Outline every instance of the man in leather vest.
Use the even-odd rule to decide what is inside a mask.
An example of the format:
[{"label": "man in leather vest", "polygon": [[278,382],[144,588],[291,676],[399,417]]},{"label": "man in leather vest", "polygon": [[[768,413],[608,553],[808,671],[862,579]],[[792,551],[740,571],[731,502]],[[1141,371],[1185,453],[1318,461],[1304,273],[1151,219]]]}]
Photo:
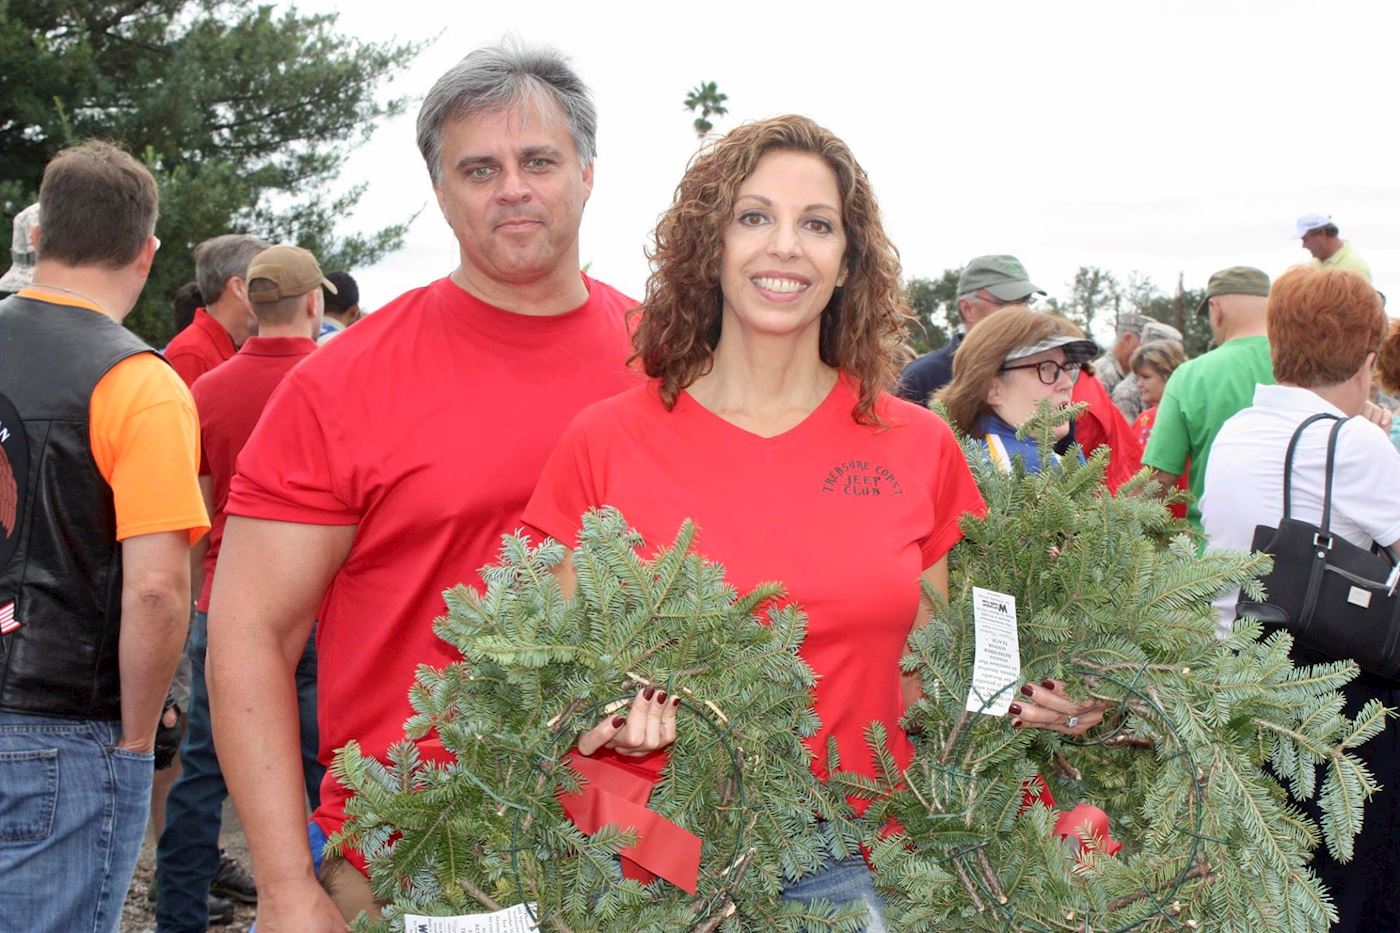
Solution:
[{"label": "man in leather vest", "polygon": [[128,154],[110,144],[90,142],[62,151],[47,165],[40,191],[39,257],[32,284],[0,303],[0,844],[0,903],[14,928],[38,931],[116,931],[148,815],[156,725],[186,633],[189,599],[189,546],[209,528],[197,482],[198,424],[190,394],[173,370],[141,340],[120,326],[145,284],[156,250],[157,189],[148,170]]}]

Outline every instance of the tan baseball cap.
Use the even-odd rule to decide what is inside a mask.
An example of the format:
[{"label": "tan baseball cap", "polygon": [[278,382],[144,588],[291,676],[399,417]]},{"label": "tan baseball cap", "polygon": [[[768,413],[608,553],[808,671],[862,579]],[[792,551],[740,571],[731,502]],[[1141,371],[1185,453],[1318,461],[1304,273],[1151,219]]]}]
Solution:
[{"label": "tan baseball cap", "polygon": [[257,254],[249,265],[246,278],[249,300],[254,303],[265,303],[304,295],[322,286],[332,294],[337,294],[336,286],[325,278],[315,257],[307,250],[292,245],[275,245]]}]

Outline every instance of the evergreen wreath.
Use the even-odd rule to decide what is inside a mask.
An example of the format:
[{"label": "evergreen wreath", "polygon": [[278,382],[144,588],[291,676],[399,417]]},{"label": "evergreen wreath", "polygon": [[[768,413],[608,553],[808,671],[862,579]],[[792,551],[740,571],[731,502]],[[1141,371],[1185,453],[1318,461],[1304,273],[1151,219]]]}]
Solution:
[{"label": "evergreen wreath", "polygon": [[[1198,550],[1140,476],[1115,496],[1103,488],[1104,451],[1082,465],[1075,456],[1039,473],[995,468],[974,442],[964,448],[990,512],[986,520],[964,518],[965,541],[951,553],[949,600],[927,590],[935,620],[914,634],[903,665],[922,680],[924,699],[908,711],[908,726],[920,734],[916,759],[903,774],[893,765],[879,727],[868,732],[882,769],[878,781],[847,773],[832,782],[877,801],[864,816],[880,885],[894,930],[1097,931],[1155,930],[1322,931],[1336,918],[1327,893],[1307,864],[1321,839],[1338,860],[1349,861],[1366,800],[1379,786],[1351,750],[1382,731],[1391,712],[1374,700],[1348,719],[1339,689],[1357,674],[1350,661],[1295,668],[1289,657],[1291,637],[1242,618],[1226,641],[1215,639],[1212,600],[1226,585],[1257,593],[1268,557]],[[1013,730],[1008,719],[966,712],[974,657],[973,585],[1013,595],[1016,599],[1023,679],[1006,690],[1052,678],[1067,680],[1071,696],[1109,699],[1117,713],[1077,741],[1043,730]],[[1122,851],[1108,856],[1102,839],[1081,829],[1066,843],[1051,830],[1056,818],[1046,806],[1027,805],[1026,791],[1041,774],[1063,805],[1084,801],[1105,810]],[[1030,424],[1048,464],[1054,415],[1042,414]],[[1297,804],[1315,797],[1320,802],[1320,827]]]},{"label": "evergreen wreath", "polygon": [[[430,762],[413,740],[394,745],[387,768],[351,742],[337,753],[333,773],[353,792],[344,829],[331,840],[331,852],[351,843],[367,857],[374,895],[389,904],[383,921],[357,920],[358,931],[402,929],[402,914],[451,915],[482,913],[525,902],[543,931],[625,930],[630,931],[856,929],[863,923],[860,911],[780,901],[783,882],[814,870],[827,854],[842,857],[858,851],[856,827],[845,818],[845,803],[814,779],[804,738],[818,727],[810,702],[814,674],[797,655],[806,619],[794,605],[778,605],[782,587],[767,583],[740,597],[724,580],[724,568],[689,551],[695,528],[686,522],[673,545],[644,560],[637,553],[643,542],[614,509],[585,515],[574,558],[577,592],[567,599],[550,569],[564,559],[564,548],[551,540],[535,547],[523,536],[506,536],[498,564],[483,570],[484,594],[460,585],[446,593],[448,614],[436,621],[435,631],[463,654],[463,660],[439,669],[420,667],[409,697],[415,714],[405,726],[408,738],[441,743],[451,760]],[[683,698],[669,761],[646,806],[704,840],[696,895],[663,881],[646,884],[622,877],[618,855],[636,836],[629,827],[604,827],[589,837],[567,818],[558,799],[585,783],[563,757],[579,735],[640,686],[651,685]]]}]

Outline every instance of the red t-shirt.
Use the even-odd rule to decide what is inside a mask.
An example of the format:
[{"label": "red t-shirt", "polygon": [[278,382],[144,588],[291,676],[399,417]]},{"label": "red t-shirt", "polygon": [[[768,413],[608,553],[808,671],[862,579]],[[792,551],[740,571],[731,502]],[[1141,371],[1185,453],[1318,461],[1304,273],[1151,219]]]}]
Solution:
[{"label": "red t-shirt", "polygon": [[192,386],[199,377],[235,355],[237,349],[225,328],[202,307],[196,309],[192,322],[171,340],[163,354],[187,386]]},{"label": "red t-shirt", "polygon": [[903,711],[899,663],[920,601],[919,577],[962,537],[958,519],[968,510],[981,515],[986,510],[961,450],[946,424],[930,411],[884,394],[876,407],[887,428],[858,424],[851,415],[858,396],[853,384],[843,376],[826,400],[796,427],[771,439],[754,435],[713,414],[683,392],[668,413],[652,382],[592,406],[575,420],[556,449],[525,512],[525,523],[542,533],[573,545],[583,512],[602,505],[616,506],[652,549],[670,544],[685,517],[697,522],[696,550],[725,566],[729,582],[742,590],[777,579],[810,619],[801,654],[818,676],[814,705],[822,726],[807,743],[814,753],[814,772],[824,778],[828,736],[836,739],[842,768],[873,777],[876,769],[863,732],[873,720],[885,724],[896,761],[906,767],[914,750],[897,723]]},{"label": "red t-shirt", "polygon": [[[1141,412],[1132,427],[1136,434],[1141,448],[1145,450],[1159,408],[1155,405]],[[1184,491],[1188,491],[1187,478],[1189,471],[1189,457],[1185,468],[1175,484],[1175,488]],[[1171,513],[1178,518],[1185,518],[1187,507],[1185,503],[1177,503],[1168,507]]]},{"label": "red t-shirt", "polygon": [[1075,383],[1072,398],[1073,403],[1088,402],[1089,408],[1075,421],[1075,438],[1087,458],[1101,446],[1109,446],[1109,461],[1105,474],[1105,483],[1111,491],[1115,491],[1142,468],[1142,448],[1134,432],[1101,383],[1095,376],[1084,371]]},{"label": "red t-shirt", "polygon": [[204,559],[205,577],[196,608],[207,613],[217,558],[226,521],[225,508],[238,454],[246,443],[272,393],[291,368],[316,349],[316,343],[309,338],[283,337],[251,337],[236,356],[197,379],[192,390],[199,416],[203,455],[199,474],[211,477],[214,508],[208,549]]},{"label": "red t-shirt", "polygon": [[[432,620],[446,611],[441,592],[458,583],[481,587],[478,569],[496,559],[502,534],[514,531],[544,463],[565,427],[583,407],[636,383],[626,364],[631,342],[624,313],[637,304],[604,284],[584,278],[591,294],[585,305],[559,316],[526,316],[485,305],[447,278],[403,295],[320,349],[283,379],[240,457],[228,497],[227,514],[287,522],[358,526],[349,555],[329,587],[318,618],[318,717],[322,763],[351,738],[382,761],[389,746],[403,738],[403,722],[412,714],[407,695],[418,664],[442,666],[460,658],[432,632]],[[346,791],[328,772],[315,819],[328,834],[343,825]]]}]

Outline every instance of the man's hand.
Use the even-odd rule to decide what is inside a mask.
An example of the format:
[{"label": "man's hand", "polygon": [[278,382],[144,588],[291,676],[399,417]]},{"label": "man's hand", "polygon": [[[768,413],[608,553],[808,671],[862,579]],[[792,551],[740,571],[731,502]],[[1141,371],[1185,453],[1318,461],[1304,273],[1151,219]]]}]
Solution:
[{"label": "man's hand", "polygon": [[260,933],[344,933],[348,928],[348,924],[325,890],[313,879],[300,879],[293,881],[267,884],[259,880],[256,925]]},{"label": "man's hand", "polygon": [[168,695],[155,737],[153,750],[155,755],[155,770],[161,770],[170,766],[178,754],[182,740],[187,730],[188,716],[174,701],[172,697]]}]

